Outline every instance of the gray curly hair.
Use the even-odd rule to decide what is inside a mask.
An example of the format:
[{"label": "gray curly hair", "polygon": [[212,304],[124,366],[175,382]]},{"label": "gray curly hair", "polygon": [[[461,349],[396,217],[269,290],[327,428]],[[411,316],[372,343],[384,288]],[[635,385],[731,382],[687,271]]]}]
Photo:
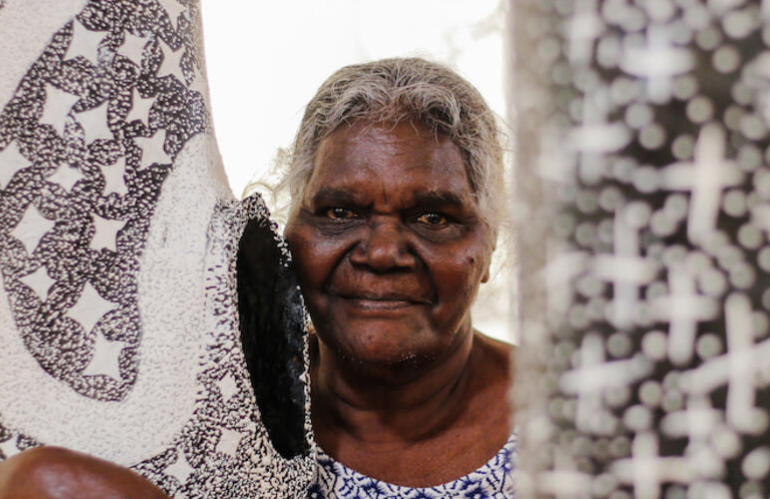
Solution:
[{"label": "gray curly hair", "polygon": [[286,162],[287,168],[280,187],[288,187],[291,198],[290,217],[296,212],[312,173],[315,155],[320,141],[341,126],[362,121],[373,124],[396,124],[408,121],[419,122],[433,131],[448,136],[462,153],[471,187],[483,219],[496,233],[503,218],[504,174],[500,131],[494,115],[476,88],[453,71],[442,65],[419,58],[392,58],[343,67],[330,76],[321,86],[306,108],[300,127]]}]

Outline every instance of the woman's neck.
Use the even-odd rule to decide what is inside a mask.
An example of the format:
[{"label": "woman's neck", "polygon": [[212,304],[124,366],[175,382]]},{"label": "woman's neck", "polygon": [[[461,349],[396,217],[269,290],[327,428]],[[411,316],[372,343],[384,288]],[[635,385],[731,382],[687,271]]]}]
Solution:
[{"label": "woman's neck", "polygon": [[315,339],[311,348],[311,379],[313,424],[317,441],[323,450],[337,460],[360,473],[390,483],[413,487],[434,486],[459,478],[479,468],[497,453],[510,435],[512,421],[509,394],[511,378],[511,346],[472,333],[449,355],[424,366],[411,366],[411,371],[403,366],[365,370],[360,366],[336,357]]},{"label": "woman's neck", "polygon": [[416,362],[383,366],[365,366],[340,356],[318,341],[312,351],[311,370],[314,426],[321,446],[332,454],[337,440],[352,439],[362,444],[385,448],[408,446],[447,430],[460,415],[466,402],[468,386],[472,372],[470,361],[473,347],[473,332],[469,333],[444,357],[420,363]]}]

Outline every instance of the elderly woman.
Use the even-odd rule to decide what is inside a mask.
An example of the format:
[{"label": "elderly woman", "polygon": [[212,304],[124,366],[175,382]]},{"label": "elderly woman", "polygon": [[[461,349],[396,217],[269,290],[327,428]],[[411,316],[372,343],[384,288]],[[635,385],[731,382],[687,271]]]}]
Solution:
[{"label": "elderly woman", "polygon": [[329,77],[308,105],[295,143],[286,180],[294,203],[285,232],[295,260],[303,294],[315,329],[311,342],[312,423],[320,450],[317,475],[309,497],[480,497],[501,498],[514,496],[511,480],[513,443],[509,389],[511,381],[511,346],[484,336],[472,327],[470,309],[480,285],[487,280],[502,210],[503,182],[501,151],[494,117],[475,87],[445,67],[419,59],[391,59],[343,68]]}]

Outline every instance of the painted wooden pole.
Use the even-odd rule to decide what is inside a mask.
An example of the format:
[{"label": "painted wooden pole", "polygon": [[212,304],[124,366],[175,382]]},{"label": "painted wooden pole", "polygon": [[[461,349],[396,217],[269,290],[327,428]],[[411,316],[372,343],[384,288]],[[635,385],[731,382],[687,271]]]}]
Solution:
[{"label": "painted wooden pole", "polygon": [[0,8],[0,460],[37,445],[58,445],[84,452],[133,468],[175,497],[302,497],[312,471],[303,310],[287,252],[260,198],[237,202],[229,191],[217,149],[209,109],[201,33],[200,8],[197,0],[5,0]]}]

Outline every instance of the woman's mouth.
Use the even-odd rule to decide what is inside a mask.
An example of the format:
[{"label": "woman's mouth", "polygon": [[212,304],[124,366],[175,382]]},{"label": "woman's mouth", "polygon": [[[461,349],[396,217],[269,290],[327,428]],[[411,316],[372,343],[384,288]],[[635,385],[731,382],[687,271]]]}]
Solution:
[{"label": "woman's mouth", "polygon": [[382,311],[395,310],[411,307],[429,305],[430,301],[424,298],[396,293],[353,293],[349,294],[339,294],[338,296],[354,307],[364,310]]},{"label": "woman's mouth", "polygon": [[345,299],[354,307],[366,310],[395,310],[420,305],[412,301],[401,299],[379,298],[366,298],[350,297]]}]

